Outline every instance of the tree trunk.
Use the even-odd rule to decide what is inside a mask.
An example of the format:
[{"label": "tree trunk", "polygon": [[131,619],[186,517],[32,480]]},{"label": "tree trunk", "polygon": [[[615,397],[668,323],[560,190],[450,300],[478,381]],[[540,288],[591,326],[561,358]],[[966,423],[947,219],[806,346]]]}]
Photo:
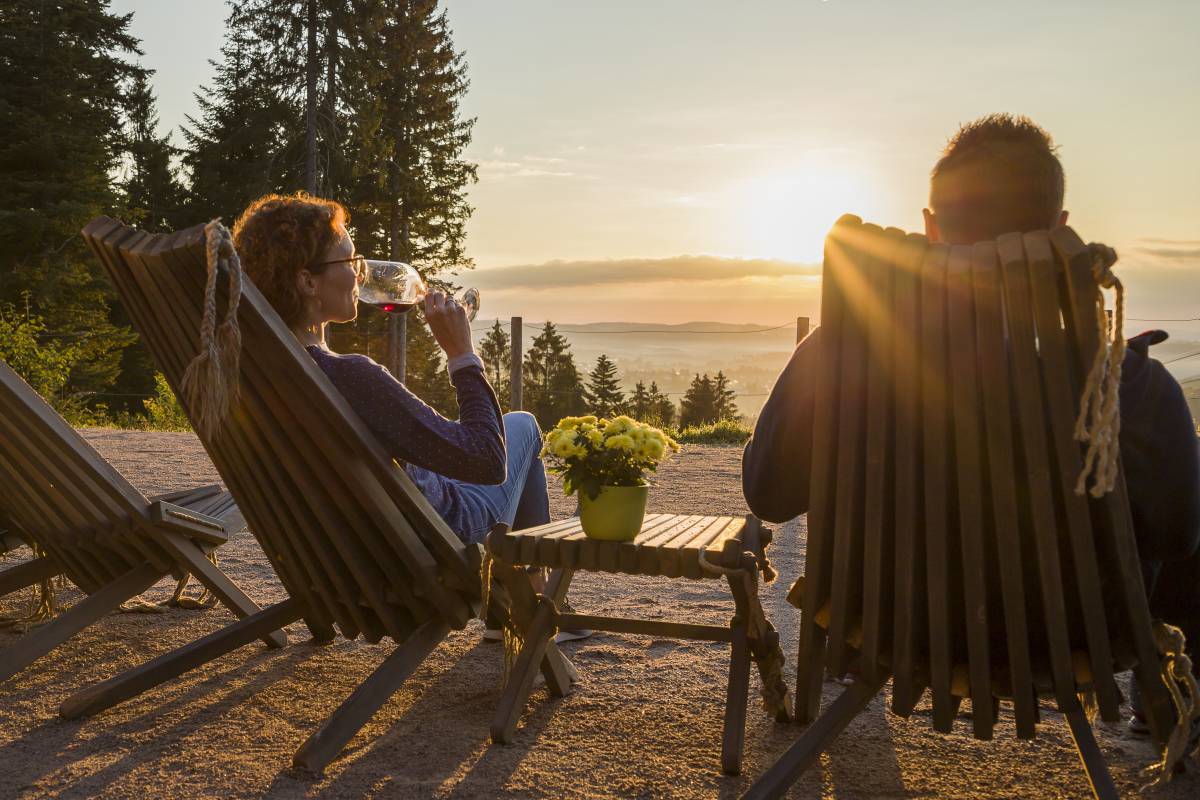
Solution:
[{"label": "tree trunk", "polygon": [[317,139],[316,120],[317,86],[319,59],[317,40],[318,12],[316,0],[307,0],[307,36],[306,95],[305,114],[306,118],[304,182],[306,191],[315,195],[317,191]]},{"label": "tree trunk", "polygon": [[337,68],[339,56],[339,22],[337,8],[330,10],[325,43],[327,65],[326,74],[326,123],[327,129],[326,142],[327,150],[325,184],[326,188],[324,194],[331,196],[337,183],[337,177],[332,173],[336,156],[335,150],[339,145],[341,139],[337,124]]}]

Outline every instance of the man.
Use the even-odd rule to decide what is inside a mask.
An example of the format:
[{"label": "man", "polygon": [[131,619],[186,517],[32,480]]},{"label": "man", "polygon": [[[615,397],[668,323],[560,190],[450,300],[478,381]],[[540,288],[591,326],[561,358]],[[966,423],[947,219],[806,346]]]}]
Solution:
[{"label": "man", "polygon": [[[1123,364],[1120,391],[1120,447],[1141,563],[1153,615],[1184,629],[1194,663],[1200,664],[1200,467],[1195,426],[1181,388],[1160,362],[1148,356],[1148,347],[1167,338],[1163,331],[1149,331],[1131,339]],[[991,240],[1007,232],[1044,229],[1066,223],[1068,214],[1063,208],[1064,174],[1049,134],[1026,118],[992,114],[960,128],[931,172],[930,208],[923,209],[927,239],[962,245]],[[811,456],[813,385],[816,349],[821,345],[819,328],[797,347],[766,402],[743,458],[743,491],[751,511],[765,521],[782,522],[807,511]]]}]

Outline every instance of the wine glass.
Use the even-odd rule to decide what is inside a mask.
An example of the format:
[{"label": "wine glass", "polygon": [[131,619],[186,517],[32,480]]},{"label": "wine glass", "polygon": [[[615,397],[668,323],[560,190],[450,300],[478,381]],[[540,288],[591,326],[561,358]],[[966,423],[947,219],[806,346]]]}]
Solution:
[{"label": "wine glass", "polygon": [[[405,262],[365,259],[366,275],[359,294],[359,300],[374,306],[387,313],[405,313],[423,300],[428,290],[417,270]],[[466,311],[468,322],[473,322],[480,308],[480,292],[474,288],[468,288],[455,299]]]}]

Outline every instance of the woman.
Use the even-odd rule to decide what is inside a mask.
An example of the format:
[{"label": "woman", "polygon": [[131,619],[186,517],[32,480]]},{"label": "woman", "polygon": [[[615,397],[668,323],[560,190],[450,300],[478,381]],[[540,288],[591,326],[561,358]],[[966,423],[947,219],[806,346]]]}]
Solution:
[{"label": "woman", "polygon": [[469,324],[464,311],[452,298],[436,291],[425,297],[425,320],[446,356],[461,415],[458,421],[448,420],[418,398],[384,368],[364,355],[333,353],[325,343],[325,325],[330,322],[349,322],[356,318],[359,286],[364,275],[362,261],[346,228],[347,213],[337,202],[299,194],[291,196],[269,195],[254,201],[234,225],[234,240],[243,268],[337,389],[456,534],[466,543],[481,543],[493,526],[502,522],[517,530],[549,522],[545,472],[540,456],[541,436],[535,417],[522,411],[502,415],[495,393],[485,377],[482,361],[474,353]]}]

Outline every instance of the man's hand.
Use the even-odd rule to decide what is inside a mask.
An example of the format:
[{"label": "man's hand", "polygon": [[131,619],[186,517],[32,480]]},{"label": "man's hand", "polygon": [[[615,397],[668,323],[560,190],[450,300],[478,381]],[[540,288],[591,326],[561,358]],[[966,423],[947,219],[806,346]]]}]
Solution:
[{"label": "man's hand", "polygon": [[449,359],[464,354],[473,352],[473,346],[470,327],[465,310],[451,297],[439,291],[429,291],[424,298],[424,307],[426,320],[434,337]]}]

